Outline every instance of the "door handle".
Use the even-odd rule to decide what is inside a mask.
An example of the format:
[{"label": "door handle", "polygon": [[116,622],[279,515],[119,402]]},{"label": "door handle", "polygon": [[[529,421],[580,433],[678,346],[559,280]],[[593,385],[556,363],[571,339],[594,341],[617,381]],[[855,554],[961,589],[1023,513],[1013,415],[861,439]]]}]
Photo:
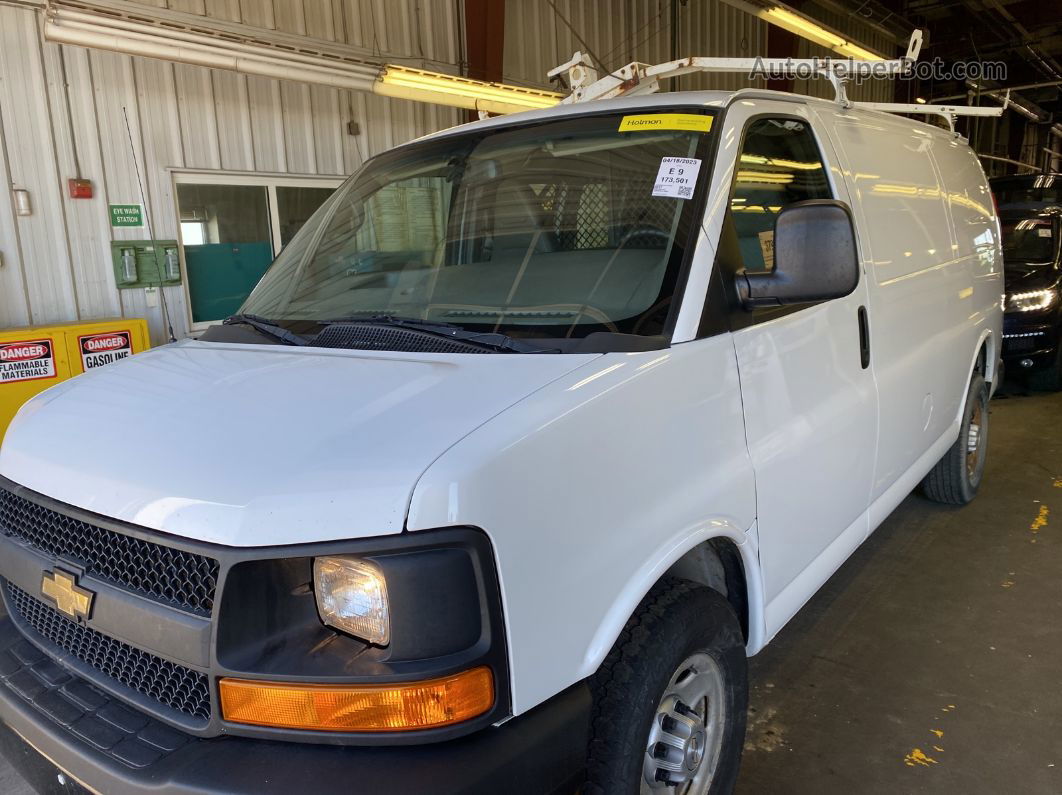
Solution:
[{"label": "door handle", "polygon": [[866,307],[861,305],[857,311],[859,331],[860,357],[862,369],[867,369],[870,362],[870,343],[868,319]]}]

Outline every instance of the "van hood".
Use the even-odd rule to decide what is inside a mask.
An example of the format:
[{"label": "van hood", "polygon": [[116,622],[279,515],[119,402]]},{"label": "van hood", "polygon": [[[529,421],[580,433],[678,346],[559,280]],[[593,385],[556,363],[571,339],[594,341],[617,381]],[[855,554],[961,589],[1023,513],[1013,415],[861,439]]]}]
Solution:
[{"label": "van hood", "polygon": [[64,382],[27,403],[10,426],[0,450],[0,475],[62,502],[137,525],[193,539],[235,546],[275,545],[391,534],[402,531],[411,494],[419,477],[436,458],[470,432],[542,386],[597,358],[598,354],[454,355],[373,352],[187,341],[151,351]]}]

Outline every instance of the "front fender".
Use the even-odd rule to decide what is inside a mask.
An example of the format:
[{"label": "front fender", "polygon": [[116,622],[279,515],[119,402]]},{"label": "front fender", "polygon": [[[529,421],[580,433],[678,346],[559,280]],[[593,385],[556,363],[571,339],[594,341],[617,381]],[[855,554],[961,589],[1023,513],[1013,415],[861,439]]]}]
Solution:
[{"label": "front fender", "polygon": [[498,565],[508,635],[514,711],[518,715],[594,672],[645,592],[670,565],[694,545],[714,536],[731,537],[743,552],[748,570],[755,556],[744,531],[753,525],[755,514],[754,480],[745,441],[736,359],[728,333],[659,351],[609,354],[565,376],[514,405],[464,438],[433,463],[414,488],[407,524],[410,531],[457,524],[481,527],[491,536]]},{"label": "front fender", "polygon": [[764,593],[754,528],[747,532],[722,520],[712,519],[678,533],[659,550],[659,554],[648,560],[633,575],[630,588],[624,591],[601,621],[596,634],[587,651],[583,668],[590,673],[596,670],[615,642],[627,621],[648,592],[675,563],[700,544],[720,538],[734,542],[739,552],[745,576],[749,615],[749,635],[746,646],[749,656],[759,651],[766,643],[766,631],[764,607]]}]

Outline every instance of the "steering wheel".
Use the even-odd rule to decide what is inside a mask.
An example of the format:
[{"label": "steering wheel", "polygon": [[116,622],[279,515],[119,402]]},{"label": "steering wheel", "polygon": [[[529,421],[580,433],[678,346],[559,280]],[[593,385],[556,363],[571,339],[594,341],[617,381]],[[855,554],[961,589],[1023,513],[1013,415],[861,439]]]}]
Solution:
[{"label": "steering wheel", "polygon": [[[619,333],[619,327],[601,310],[589,305],[581,305],[579,315],[583,315],[588,316],[605,326],[611,333]],[[577,315],[576,320],[579,319]]]},{"label": "steering wheel", "polygon": [[666,248],[671,239],[671,234],[654,226],[633,226],[623,237],[622,243],[625,245],[632,239],[638,237],[651,237],[660,239],[663,243],[661,247]]},{"label": "steering wheel", "polygon": [[657,322],[662,329],[666,322],[669,309],[672,302],[672,297],[668,296],[650,307],[636,322],[632,330],[632,334],[641,334],[645,325],[650,322]]}]

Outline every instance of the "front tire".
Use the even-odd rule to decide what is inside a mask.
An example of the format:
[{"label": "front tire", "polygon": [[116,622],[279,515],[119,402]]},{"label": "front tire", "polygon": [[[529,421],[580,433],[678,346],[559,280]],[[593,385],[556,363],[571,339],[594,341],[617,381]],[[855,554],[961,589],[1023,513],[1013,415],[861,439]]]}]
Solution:
[{"label": "front tire", "polygon": [[732,792],[736,781],[745,733],[748,696],[747,663],[740,623],[729,603],[718,592],[681,580],[670,578],[655,586],[629,621],[598,672],[592,678],[593,706],[586,792],[596,795],[636,795],[649,793],[702,795]]},{"label": "front tire", "polygon": [[983,476],[987,451],[989,419],[989,393],[987,385],[982,375],[975,372],[969,386],[959,436],[955,443],[927,475],[922,483],[924,495],[933,501],[955,505],[968,504],[976,495]]}]

